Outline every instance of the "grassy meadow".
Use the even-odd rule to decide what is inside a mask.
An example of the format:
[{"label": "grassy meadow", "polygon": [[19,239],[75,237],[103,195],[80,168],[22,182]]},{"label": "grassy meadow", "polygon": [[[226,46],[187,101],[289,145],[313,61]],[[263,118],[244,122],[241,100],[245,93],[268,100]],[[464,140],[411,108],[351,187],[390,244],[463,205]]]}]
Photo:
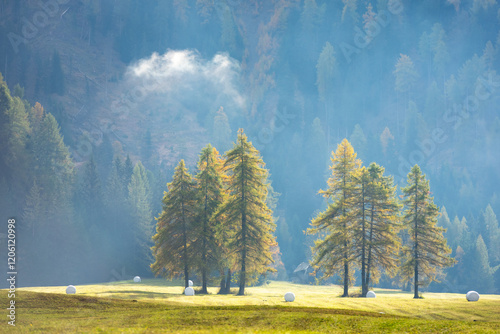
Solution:
[{"label": "grassy meadow", "polygon": [[[302,285],[273,281],[264,286],[248,288],[246,296],[226,295],[216,295],[217,289],[211,287],[209,295],[184,296],[180,282],[171,282],[159,279],[146,280],[139,283],[129,281],[77,286],[77,295],[65,295],[65,287],[39,287],[19,288],[16,292],[16,328],[9,328],[6,315],[0,327],[0,332],[81,333],[160,333],[164,332],[231,333],[279,333],[296,332],[311,333],[315,332],[334,333],[383,333],[387,332],[402,333],[426,332],[455,333],[498,333],[500,326],[500,295],[482,295],[478,303],[467,302],[463,294],[424,293],[424,299],[413,300],[411,293],[404,293],[396,290],[376,289],[377,299],[357,298],[340,298],[341,290],[340,286],[324,286]],[[283,296],[288,291],[295,292],[296,300],[292,303],[285,303]],[[8,305],[7,290],[0,290],[0,305]]]}]

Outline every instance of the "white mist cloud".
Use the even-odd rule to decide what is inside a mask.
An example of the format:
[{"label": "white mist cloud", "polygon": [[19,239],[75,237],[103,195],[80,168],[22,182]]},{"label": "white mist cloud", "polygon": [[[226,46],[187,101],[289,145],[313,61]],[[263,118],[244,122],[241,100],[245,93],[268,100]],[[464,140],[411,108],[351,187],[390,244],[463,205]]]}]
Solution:
[{"label": "white mist cloud", "polygon": [[149,93],[164,93],[172,97],[178,96],[184,98],[193,94],[193,98],[211,99],[218,101],[228,100],[240,108],[244,106],[245,100],[238,90],[240,71],[240,66],[238,62],[226,54],[217,54],[210,60],[203,59],[198,52],[191,50],[170,50],[164,54],[153,53],[149,58],[142,59],[128,68],[126,76],[130,84],[140,86],[142,91]]}]

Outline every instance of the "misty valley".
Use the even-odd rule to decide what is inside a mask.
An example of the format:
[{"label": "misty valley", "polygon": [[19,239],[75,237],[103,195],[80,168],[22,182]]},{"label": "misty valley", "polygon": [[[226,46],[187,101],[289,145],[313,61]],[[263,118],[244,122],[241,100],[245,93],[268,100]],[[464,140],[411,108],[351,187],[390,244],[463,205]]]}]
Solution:
[{"label": "misty valley", "polygon": [[[0,301],[9,307],[0,328],[55,332],[163,332],[237,332],[248,326],[249,331],[374,332],[425,331],[493,332],[498,323],[500,284],[500,152],[500,3],[494,0],[164,0],[57,0],[23,1],[0,0],[0,262],[7,279],[0,283]],[[80,312],[93,321],[77,320],[71,312]],[[238,316],[221,317],[218,307]],[[67,305],[59,316],[54,305]]]}]

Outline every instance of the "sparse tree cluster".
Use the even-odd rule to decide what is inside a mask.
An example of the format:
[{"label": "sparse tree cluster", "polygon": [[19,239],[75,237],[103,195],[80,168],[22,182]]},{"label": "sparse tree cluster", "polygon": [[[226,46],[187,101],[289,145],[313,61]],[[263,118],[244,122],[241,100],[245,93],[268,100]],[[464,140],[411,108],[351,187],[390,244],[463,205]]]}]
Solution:
[{"label": "sparse tree cluster", "polygon": [[170,277],[183,276],[187,288],[189,279],[195,272],[201,276],[202,284],[201,293],[206,293],[211,275],[219,274],[221,284],[220,293],[229,293],[232,272],[236,271],[239,288],[238,295],[244,295],[245,287],[265,272],[273,270],[269,265],[273,262],[271,251],[276,244],[274,234],[275,226],[271,212],[266,203],[268,187],[268,173],[258,152],[240,129],[235,145],[222,158],[214,147],[209,144],[201,152],[198,163],[198,174],[193,178],[189,173],[182,159],[179,164],[164,196],[162,213],[157,219],[157,232],[153,238],[155,244],[152,250],[156,261],[150,266],[155,274]]},{"label": "sparse tree cluster", "polygon": [[[453,265],[453,260],[449,257],[450,251],[443,236],[444,229],[436,226],[437,209],[429,193],[429,183],[421,173],[418,166],[414,166],[408,177],[408,186],[403,189],[404,194],[405,214],[402,224],[400,213],[401,205],[396,197],[396,189],[391,176],[384,176],[384,168],[374,163],[367,168],[362,165],[351,145],[345,138],[332,155],[331,175],[328,181],[328,189],[319,191],[329,202],[327,209],[312,220],[308,234],[320,234],[314,244],[312,264],[323,273],[324,278],[338,274],[342,278],[344,298],[349,295],[349,286],[353,285],[355,269],[361,269],[361,295],[365,296],[373,282],[377,282],[381,271],[391,276],[399,273],[406,278],[413,277],[416,299],[422,276],[428,279],[427,283],[436,279],[436,269]],[[411,239],[403,245],[404,264],[398,267],[401,242],[398,232],[403,228],[407,229]]]}]

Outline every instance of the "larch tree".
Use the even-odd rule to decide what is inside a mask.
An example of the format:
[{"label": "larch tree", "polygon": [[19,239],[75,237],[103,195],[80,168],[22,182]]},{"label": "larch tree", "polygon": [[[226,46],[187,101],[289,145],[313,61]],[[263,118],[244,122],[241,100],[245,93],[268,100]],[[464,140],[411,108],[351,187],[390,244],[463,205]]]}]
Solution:
[{"label": "larch tree", "polygon": [[[232,226],[233,222],[228,221],[226,218],[226,214],[223,209],[222,211],[223,205],[221,205],[211,218],[215,231],[215,239],[216,245],[215,252],[215,256],[217,260],[217,267],[219,271],[221,280],[220,283],[220,288],[218,294],[229,294],[231,285],[232,272],[236,270],[237,266],[236,260],[237,254],[231,250],[231,242],[234,238],[235,230]],[[224,174],[224,180],[225,188],[226,190],[227,179],[227,175]],[[227,191],[222,194],[224,195],[223,204],[226,201]]]},{"label": "larch tree", "polygon": [[197,268],[201,274],[202,280],[202,288],[201,293],[208,293],[207,286],[210,269],[217,265],[216,250],[217,245],[216,236],[216,225],[219,221],[216,219],[212,219],[212,217],[224,199],[223,170],[223,161],[215,147],[208,144],[201,152],[198,163],[198,173],[196,177],[198,196],[200,200],[199,205],[199,211],[194,228],[196,232],[197,239],[194,241],[195,253],[199,255],[199,263],[197,263]]},{"label": "larch tree", "polygon": [[353,172],[353,179],[355,183],[354,191],[354,195],[351,197],[348,205],[353,207],[350,213],[353,217],[353,221],[354,229],[353,228],[354,254],[355,258],[361,263],[362,296],[365,296],[368,291],[368,287],[365,281],[367,276],[366,273],[367,255],[368,243],[368,231],[369,195],[370,174],[366,168],[367,167],[362,167]]},{"label": "larch tree", "polygon": [[312,249],[313,256],[312,265],[317,268],[321,267],[325,277],[336,275],[338,270],[342,270],[344,292],[342,296],[347,297],[349,286],[353,280],[353,273],[350,265],[355,256],[352,245],[352,240],[354,232],[355,220],[354,215],[351,214],[352,208],[351,200],[355,193],[356,184],[354,178],[355,171],[360,167],[361,163],[348,140],[344,139],[338,146],[331,159],[332,163],[331,169],[332,173],[328,181],[328,190],[319,190],[323,196],[333,201],[326,210],[313,219],[311,223],[312,227],[307,230],[308,234],[319,234],[323,236],[316,240]]},{"label": "larch tree", "polygon": [[409,243],[403,247],[404,262],[402,268],[403,278],[410,279],[413,275],[414,293],[414,298],[419,298],[418,288],[423,282],[419,279],[423,277],[429,282],[436,280],[437,269],[450,266],[454,264],[454,259],[450,257],[451,251],[447,244],[443,234],[445,230],[437,225],[437,219],[439,212],[430,195],[430,189],[429,182],[421,171],[419,166],[415,165],[408,174],[407,179],[408,185],[402,189],[403,193],[405,207],[403,223],[409,234]]},{"label": "larch tree", "polygon": [[367,170],[369,174],[368,194],[369,214],[368,213],[367,245],[366,266],[364,284],[365,282],[364,297],[368,289],[371,281],[377,282],[378,278],[377,268],[383,268],[391,275],[394,271],[398,263],[398,253],[400,246],[400,241],[398,234],[400,228],[399,217],[399,211],[401,207],[396,197],[396,186],[393,185],[393,178],[390,176],[384,176],[384,168],[372,162]]},{"label": "larch tree", "polygon": [[268,173],[259,152],[248,140],[242,129],[238,131],[237,140],[232,149],[226,152],[225,166],[228,170],[229,175],[227,199],[221,209],[230,228],[235,228],[235,233],[229,245],[237,255],[239,274],[239,288],[238,295],[244,295],[245,286],[252,277],[272,270],[269,266],[272,262],[271,247],[276,244],[274,235],[275,225],[272,218],[272,213],[266,204],[266,200],[268,188]]},{"label": "larch tree", "polygon": [[196,184],[186,167],[184,160],[181,160],[175,170],[172,182],[168,184],[168,191],[164,193],[162,214],[157,218],[156,234],[153,237],[154,244],[152,251],[155,261],[151,266],[151,268],[154,274],[172,278],[183,274],[185,283],[185,287],[189,287],[189,267],[192,261],[191,257],[189,253],[191,249],[191,228],[197,212],[196,188]]}]

